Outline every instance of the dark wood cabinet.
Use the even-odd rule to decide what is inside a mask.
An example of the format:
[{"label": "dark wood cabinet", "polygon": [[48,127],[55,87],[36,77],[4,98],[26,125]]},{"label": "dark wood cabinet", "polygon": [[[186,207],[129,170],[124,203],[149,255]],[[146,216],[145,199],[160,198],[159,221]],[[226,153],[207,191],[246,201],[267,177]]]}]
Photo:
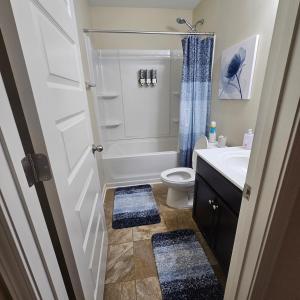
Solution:
[{"label": "dark wood cabinet", "polygon": [[217,242],[215,243],[214,248],[215,255],[217,258],[224,271],[227,273],[229,268],[231,257],[235,236],[238,218],[226,204],[222,200],[219,201],[217,210],[218,212],[218,217],[217,224],[215,230],[215,238]]},{"label": "dark wood cabinet", "polygon": [[237,224],[239,211],[242,197],[242,191],[240,190],[208,164],[200,158],[198,158],[197,167],[197,171],[195,183],[195,187],[193,211],[193,217],[199,228],[224,271],[227,275],[229,268]]},{"label": "dark wood cabinet", "polygon": [[215,232],[216,223],[217,219],[215,215],[216,211],[213,209],[212,204],[217,200],[217,196],[214,192],[205,182],[198,174],[196,180],[197,184],[196,187],[197,191],[196,191],[195,195],[197,195],[194,208],[194,215],[197,216],[195,220],[198,226],[209,245],[212,247],[214,246]]}]

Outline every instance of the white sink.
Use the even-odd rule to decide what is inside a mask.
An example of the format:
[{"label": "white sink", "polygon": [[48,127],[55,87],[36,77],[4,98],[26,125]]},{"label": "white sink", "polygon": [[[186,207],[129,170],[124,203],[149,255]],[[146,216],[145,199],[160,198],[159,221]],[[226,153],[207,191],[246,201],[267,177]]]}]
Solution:
[{"label": "white sink", "polygon": [[225,153],[222,160],[220,161],[225,164],[226,164],[226,167],[231,169],[235,171],[236,172],[240,172],[238,173],[243,174],[246,176],[247,171],[249,162],[250,153],[246,150],[247,151],[243,150],[241,152],[237,151],[229,152],[230,153]]},{"label": "white sink", "polygon": [[250,154],[250,150],[246,150],[242,147],[228,147],[226,148],[218,148],[197,150],[198,155],[208,163],[225,177],[238,187],[239,189],[243,190],[245,182],[249,161]]}]

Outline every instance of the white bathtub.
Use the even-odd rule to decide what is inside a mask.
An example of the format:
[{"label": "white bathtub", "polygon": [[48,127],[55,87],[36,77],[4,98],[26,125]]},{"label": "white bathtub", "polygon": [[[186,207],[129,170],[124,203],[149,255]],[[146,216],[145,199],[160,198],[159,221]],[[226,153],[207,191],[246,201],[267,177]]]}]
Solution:
[{"label": "white bathtub", "polygon": [[102,167],[104,167],[105,181],[108,187],[113,186],[121,186],[133,184],[160,182],[160,173],[164,170],[175,167],[177,166],[178,154],[176,150],[177,146],[177,138],[168,138],[164,139],[130,140],[107,143],[104,148]]}]

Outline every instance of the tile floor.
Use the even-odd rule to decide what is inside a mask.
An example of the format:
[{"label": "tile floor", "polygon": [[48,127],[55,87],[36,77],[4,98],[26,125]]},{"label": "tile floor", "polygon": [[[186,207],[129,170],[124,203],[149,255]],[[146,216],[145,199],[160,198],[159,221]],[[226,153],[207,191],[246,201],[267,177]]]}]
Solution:
[{"label": "tile floor", "polygon": [[161,184],[152,185],[155,198],[160,210],[161,223],[157,224],[141,226],[116,230],[112,229],[112,217],[114,193],[113,189],[107,190],[104,207],[108,231],[108,255],[104,296],[104,300],[154,300],[161,299],[161,294],[151,243],[151,237],[154,233],[170,231],[178,229],[193,229],[195,232],[217,276],[223,285],[225,285],[225,278],[218,264],[193,220],[191,209],[177,209],[171,208],[166,205],[167,188]]}]

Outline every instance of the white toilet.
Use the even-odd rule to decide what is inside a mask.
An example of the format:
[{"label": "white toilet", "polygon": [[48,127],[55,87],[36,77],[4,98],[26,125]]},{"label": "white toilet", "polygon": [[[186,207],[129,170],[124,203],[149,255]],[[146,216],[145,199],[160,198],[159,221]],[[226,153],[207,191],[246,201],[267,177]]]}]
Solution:
[{"label": "white toilet", "polygon": [[193,203],[194,186],[195,180],[195,175],[197,159],[197,154],[194,150],[200,149],[213,148],[217,145],[208,142],[207,138],[203,135],[196,143],[194,148],[192,160],[192,168],[179,167],[166,170],[161,173],[161,178],[162,182],[168,186],[167,203],[168,206],[176,208],[188,208],[192,207]]}]

